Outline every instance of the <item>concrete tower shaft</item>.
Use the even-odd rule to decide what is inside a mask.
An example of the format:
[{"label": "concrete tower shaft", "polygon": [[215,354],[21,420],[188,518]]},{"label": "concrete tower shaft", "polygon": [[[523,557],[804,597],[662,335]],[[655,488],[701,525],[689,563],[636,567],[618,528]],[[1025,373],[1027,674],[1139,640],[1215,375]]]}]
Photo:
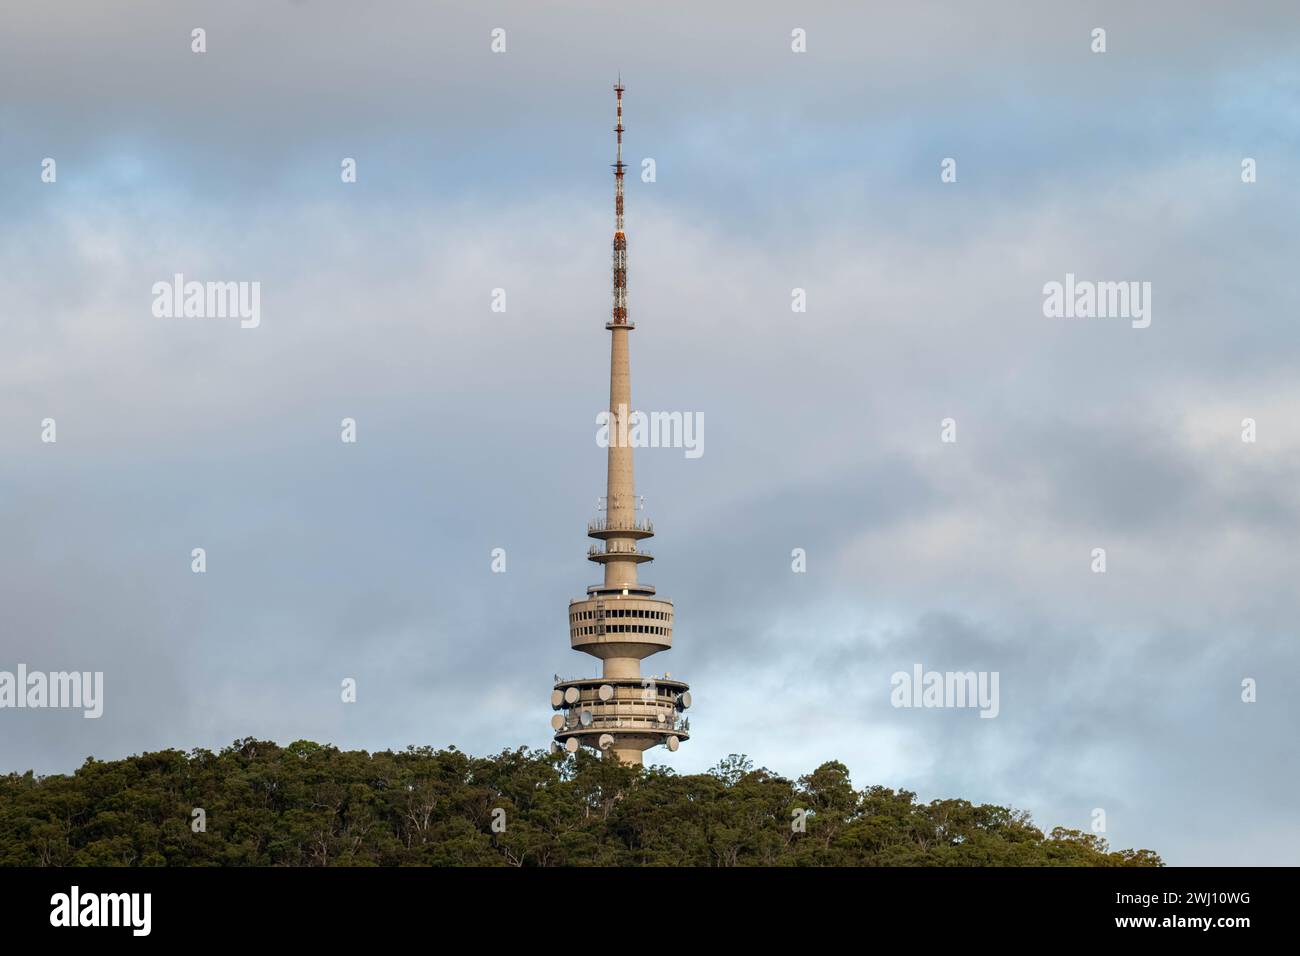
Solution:
[{"label": "concrete tower shaft", "polygon": [[[608,589],[636,588],[637,584],[637,563],[650,558],[644,555],[635,555],[637,538],[632,536],[636,524],[637,510],[633,464],[633,450],[626,438],[630,430],[631,390],[629,344],[630,328],[625,325],[611,327],[610,418],[610,439],[607,456],[606,518],[609,531],[613,533],[606,538],[606,553],[625,556],[604,558],[604,587]],[[648,532],[639,537],[650,537]]]}]

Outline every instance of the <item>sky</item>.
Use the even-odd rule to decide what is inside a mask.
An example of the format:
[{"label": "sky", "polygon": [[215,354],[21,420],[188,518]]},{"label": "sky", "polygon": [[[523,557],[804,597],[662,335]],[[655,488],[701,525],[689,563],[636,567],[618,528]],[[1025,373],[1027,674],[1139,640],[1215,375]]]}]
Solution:
[{"label": "sky", "polygon": [[[636,480],[657,533],[642,578],[675,602],[674,649],[645,663],[692,684],[691,740],[648,761],[699,773],[733,752],[791,778],[841,759],[856,783],[1025,808],[1039,825],[1091,830],[1100,808],[1111,846],[1155,848],[1171,864],[1297,864],[1300,588],[1300,349],[1295,225],[1300,219],[1300,9],[1289,3],[907,3],[389,3],[109,1],[6,5],[0,28],[0,670],[103,671],[103,717],[68,709],[0,709],[0,771],[70,772],[83,762],[166,748],[218,748],[244,736],[375,750],[454,745],[473,754],[549,744],[551,676],[597,672],[566,643],[567,604],[600,578],[584,535],[606,481],[594,418],[607,402],[615,76],[624,78],[633,399],[638,408],[703,416],[705,453],[640,449]],[[153,284],[174,277],[260,283],[260,322],[155,316]],[[1078,279],[1150,283],[1150,323],[1044,315],[1044,284]],[[893,707],[891,675],[924,670],[999,674],[999,712]],[[340,441],[342,419],[356,420],[357,442]]]}]

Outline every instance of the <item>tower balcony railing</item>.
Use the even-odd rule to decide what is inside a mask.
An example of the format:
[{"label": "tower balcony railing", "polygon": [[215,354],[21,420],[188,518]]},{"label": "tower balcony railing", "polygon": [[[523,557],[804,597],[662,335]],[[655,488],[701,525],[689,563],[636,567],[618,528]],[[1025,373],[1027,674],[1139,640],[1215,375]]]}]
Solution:
[{"label": "tower balcony railing", "polygon": [[588,532],[599,531],[648,531],[654,534],[654,523],[648,518],[635,518],[629,522],[612,522],[607,518],[596,518],[585,524]]},{"label": "tower balcony railing", "polygon": [[574,733],[593,733],[606,732],[627,734],[639,731],[669,732],[690,734],[690,718],[678,715],[664,715],[664,720],[658,720],[652,716],[639,715],[633,716],[625,715],[621,716],[593,714],[589,722],[583,723],[577,714],[566,715],[563,725],[555,729],[556,737]]},{"label": "tower balcony railing", "polygon": [[588,536],[604,537],[625,535],[633,537],[648,537],[654,534],[653,522],[645,518],[634,519],[630,521],[615,521],[605,518],[600,518],[588,522]]},{"label": "tower balcony railing", "polygon": [[628,560],[640,563],[653,560],[652,554],[644,550],[639,549],[633,546],[611,547],[607,545],[604,549],[594,544],[590,547],[587,554],[588,559],[600,563],[617,560]]},{"label": "tower balcony railing", "polygon": [[[576,676],[562,676],[555,673],[553,687],[558,689],[570,686],[597,685],[610,682],[610,678],[588,674]],[[634,678],[638,689],[644,686],[641,682],[647,679],[658,687],[667,688],[678,691],[690,689],[686,682],[662,675],[645,675]]]}]

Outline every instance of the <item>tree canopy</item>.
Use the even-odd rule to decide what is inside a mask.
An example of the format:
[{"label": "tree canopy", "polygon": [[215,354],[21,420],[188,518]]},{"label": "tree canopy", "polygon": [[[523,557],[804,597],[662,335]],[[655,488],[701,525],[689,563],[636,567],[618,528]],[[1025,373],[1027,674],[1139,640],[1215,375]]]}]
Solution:
[{"label": "tree canopy", "polygon": [[733,754],[708,773],[682,776],[665,767],[630,768],[589,756],[509,749],[489,758],[423,747],[369,754],[301,740],[284,747],[249,737],[219,751],[160,751],[113,761],[89,760],[72,775],[9,774],[0,778],[0,865],[45,866],[587,866],[729,866],[824,865],[837,866],[1163,866],[1152,850],[1111,850],[1100,836],[1058,827],[1045,836],[1022,811],[953,799],[917,803],[914,793],[875,786],[855,790],[843,763],[827,762],[795,782],[754,766],[745,757]]}]

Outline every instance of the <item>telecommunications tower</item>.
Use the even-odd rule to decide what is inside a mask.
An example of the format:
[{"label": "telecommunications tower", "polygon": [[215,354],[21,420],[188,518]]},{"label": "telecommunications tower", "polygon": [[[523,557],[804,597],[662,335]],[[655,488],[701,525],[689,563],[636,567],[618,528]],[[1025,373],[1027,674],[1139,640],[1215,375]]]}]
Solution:
[{"label": "telecommunications tower", "polygon": [[617,98],[615,185],[615,229],[613,241],[613,307],[606,328],[612,333],[608,430],[607,489],[603,517],[588,523],[587,535],[600,543],[591,546],[587,558],[603,567],[603,583],[587,587],[587,597],[570,601],[568,621],[572,648],[602,660],[602,675],[597,677],[556,680],[551,698],[555,746],[574,752],[584,745],[627,764],[641,765],[644,750],[663,744],[672,752],[689,736],[689,722],[682,714],[691,704],[688,684],[668,677],[641,676],[641,660],[672,647],[673,603],[655,595],[655,587],[638,582],[638,566],[653,559],[639,544],[654,535],[652,523],[641,515],[634,489],[633,450],[627,440],[631,402],[629,332],[636,327],[627,318],[627,244],[624,229],[624,164],[622,160],[622,79],[614,87]]}]

